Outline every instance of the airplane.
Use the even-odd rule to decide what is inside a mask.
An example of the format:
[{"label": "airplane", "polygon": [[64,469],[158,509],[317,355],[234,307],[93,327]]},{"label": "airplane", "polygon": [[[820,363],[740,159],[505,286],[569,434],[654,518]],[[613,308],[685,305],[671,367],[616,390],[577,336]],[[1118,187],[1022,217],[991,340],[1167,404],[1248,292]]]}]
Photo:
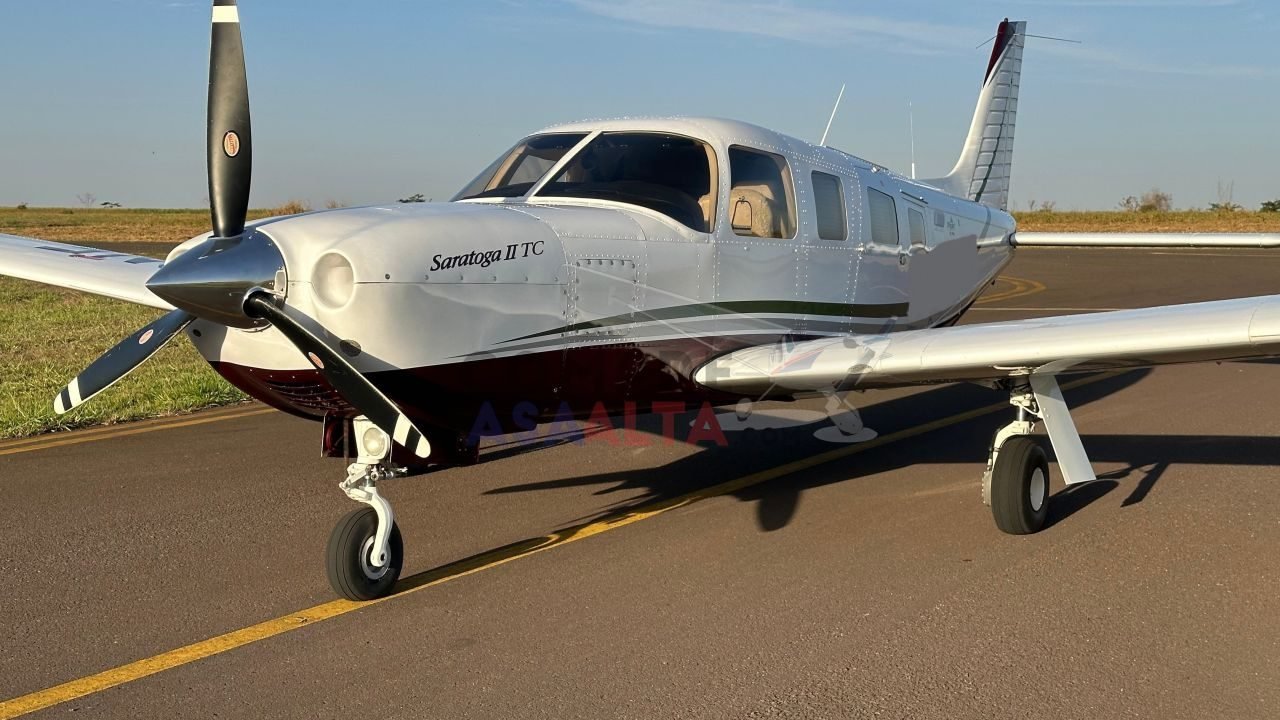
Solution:
[{"label": "airplane", "polygon": [[351,460],[340,488],[361,505],[335,525],[326,550],[326,572],[335,593],[355,601],[391,594],[404,564],[404,548],[394,512],[377,485],[416,461],[444,464],[475,461],[477,440],[466,432],[486,403],[505,427],[544,420],[567,407],[579,418],[673,401],[730,405],[749,399],[794,399],[868,388],[966,381],[1006,392],[1016,415],[992,439],[981,492],[999,530],[1033,534],[1046,523],[1050,477],[1046,453],[1030,433],[1042,421],[1068,486],[1096,479],[1057,382],[1065,373],[1280,355],[1280,296],[952,327],[1013,258],[1017,226],[1007,209],[1026,22],[1000,22],[966,140],[953,170],[941,179],[913,180],[844,152],[741,122],[710,118],[643,118],[584,121],[550,127],[518,141],[448,202],[346,208],[246,223],[253,151],[246,70],[236,0],[213,0],[207,150],[212,231],[178,245],[164,260],[0,234],[0,274],[103,295],[168,311],[92,363],[57,395],[54,410],[64,414],[108,388],[181,332],[227,381],[268,406],[322,423],[324,454]]}]

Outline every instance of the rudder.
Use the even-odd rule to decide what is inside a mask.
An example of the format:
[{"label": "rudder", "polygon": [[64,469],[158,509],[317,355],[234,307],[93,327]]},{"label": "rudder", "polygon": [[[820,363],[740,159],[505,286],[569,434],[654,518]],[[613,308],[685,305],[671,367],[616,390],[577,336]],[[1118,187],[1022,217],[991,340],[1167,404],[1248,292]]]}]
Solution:
[{"label": "rudder", "polygon": [[999,26],[984,82],[965,145],[953,170],[947,177],[924,181],[949,193],[1004,210],[1008,207],[1011,170],[1022,61],[1026,35],[1026,22],[1005,19]]}]

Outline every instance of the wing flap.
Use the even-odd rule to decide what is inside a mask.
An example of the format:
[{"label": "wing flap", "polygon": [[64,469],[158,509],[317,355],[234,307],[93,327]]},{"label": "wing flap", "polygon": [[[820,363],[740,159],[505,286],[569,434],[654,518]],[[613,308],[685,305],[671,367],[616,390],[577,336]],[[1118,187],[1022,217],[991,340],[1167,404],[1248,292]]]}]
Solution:
[{"label": "wing flap", "polygon": [[80,291],[163,309],[172,309],[171,305],[154,295],[146,288],[145,283],[162,263],[158,259],[79,246],[0,234],[0,275],[7,276]]},{"label": "wing flap", "polygon": [[1020,375],[1053,374],[1280,355],[1280,295],[1209,302],[902,332],[885,335],[857,335],[743,349],[721,357],[700,368],[694,378],[704,386],[727,392],[779,396],[830,389],[851,389],[940,382],[996,380]]}]

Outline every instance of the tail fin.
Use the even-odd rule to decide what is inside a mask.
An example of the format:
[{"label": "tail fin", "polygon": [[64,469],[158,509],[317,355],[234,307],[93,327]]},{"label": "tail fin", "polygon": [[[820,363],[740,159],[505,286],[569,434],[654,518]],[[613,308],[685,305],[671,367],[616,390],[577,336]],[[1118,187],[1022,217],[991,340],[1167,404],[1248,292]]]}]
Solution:
[{"label": "tail fin", "polygon": [[950,193],[1003,210],[1007,209],[1021,69],[1026,33],[1026,22],[1011,22],[1006,18],[999,26],[983,86],[968,136],[958,162],[947,177],[924,181]]}]

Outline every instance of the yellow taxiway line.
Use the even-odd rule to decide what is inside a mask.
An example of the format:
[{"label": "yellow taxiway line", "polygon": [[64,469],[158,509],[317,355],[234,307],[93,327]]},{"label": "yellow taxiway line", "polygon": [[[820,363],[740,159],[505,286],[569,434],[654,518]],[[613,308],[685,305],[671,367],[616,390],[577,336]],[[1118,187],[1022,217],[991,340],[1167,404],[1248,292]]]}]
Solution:
[{"label": "yellow taxiway line", "polygon": [[[80,698],[352,612],[375,604],[394,600],[412,593],[639,522],[708,499],[728,494],[784,476],[1007,409],[1008,403],[1000,402],[878,437],[866,443],[842,447],[731,480],[670,499],[659,501],[546,536],[522,541],[409,577],[401,580],[392,596],[364,603],[334,600],[237,630],[12,699],[0,703],[0,720],[6,720]],[[1115,374],[1102,374],[1062,384],[1064,390],[1111,378]]]},{"label": "yellow taxiway line", "polygon": [[108,426],[65,433],[56,433],[18,440],[0,442],[0,456],[4,456],[84,443],[142,434],[159,431],[236,419],[277,412],[273,409],[256,405],[235,407],[229,409],[191,415],[140,422],[127,425]]},{"label": "yellow taxiway line", "polygon": [[1010,283],[1013,287],[980,297],[974,305],[982,305],[1035,294],[1046,290],[1046,285],[1038,281],[1008,276],[998,276],[997,281]]}]

